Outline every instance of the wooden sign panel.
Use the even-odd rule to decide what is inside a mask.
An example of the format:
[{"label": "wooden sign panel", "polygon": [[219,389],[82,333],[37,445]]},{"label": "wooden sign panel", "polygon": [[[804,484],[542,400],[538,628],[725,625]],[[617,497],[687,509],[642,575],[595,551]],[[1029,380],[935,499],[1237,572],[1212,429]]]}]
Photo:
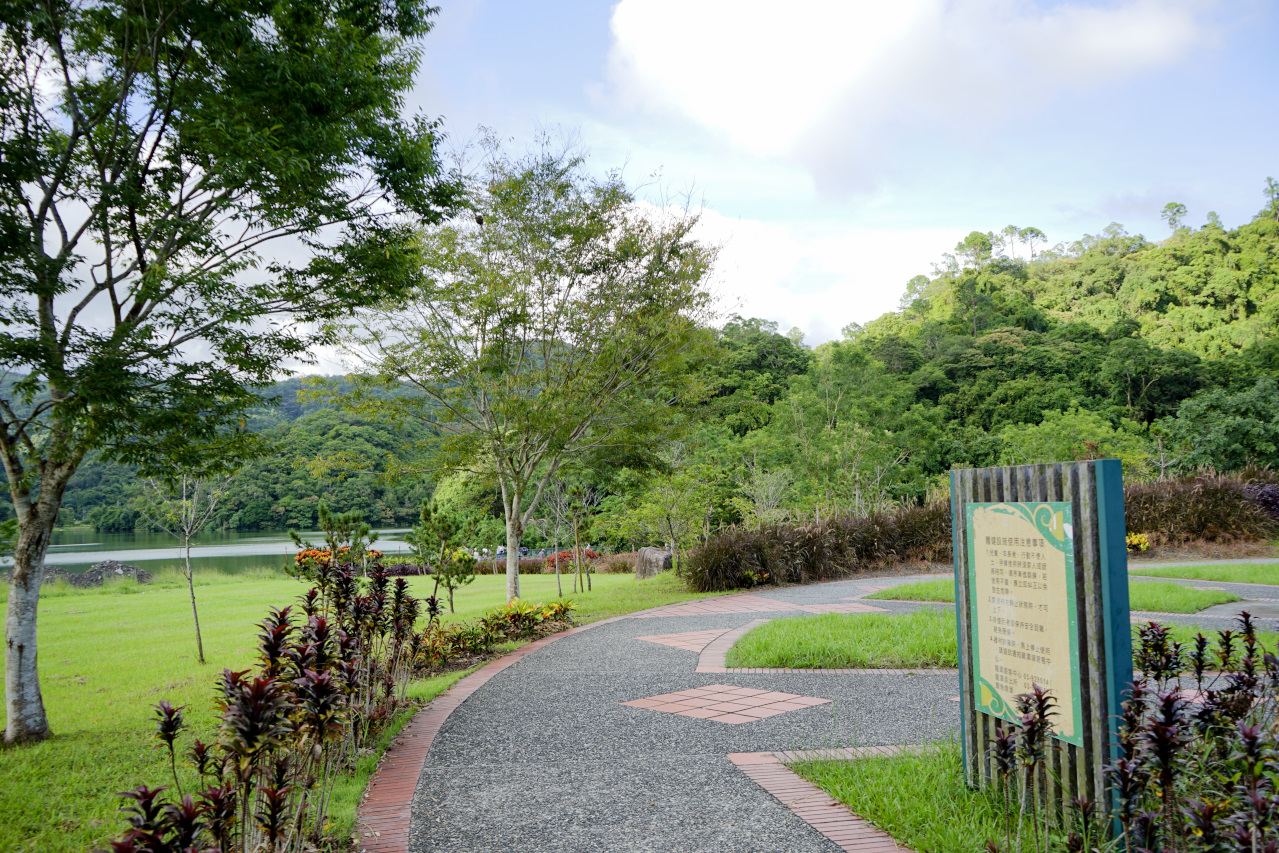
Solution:
[{"label": "wooden sign panel", "polygon": [[1116,459],[952,471],[951,475],[955,571],[959,643],[960,735],[966,777],[973,786],[985,786],[998,776],[989,750],[1000,728],[1013,718],[1015,697],[1037,683],[1051,689],[1060,714],[1052,719],[1057,740],[1034,787],[1033,796],[1060,816],[1072,797],[1086,797],[1108,810],[1114,805],[1104,785],[1104,767],[1118,756],[1117,723],[1132,671],[1121,464]]},{"label": "wooden sign panel", "polygon": [[976,709],[1014,723],[1019,720],[1014,697],[1031,691],[1034,685],[1050,689],[1058,704],[1052,735],[1068,743],[1082,745],[1082,706],[1071,504],[1062,502],[1020,503],[971,503],[966,506],[972,637],[972,677]]}]

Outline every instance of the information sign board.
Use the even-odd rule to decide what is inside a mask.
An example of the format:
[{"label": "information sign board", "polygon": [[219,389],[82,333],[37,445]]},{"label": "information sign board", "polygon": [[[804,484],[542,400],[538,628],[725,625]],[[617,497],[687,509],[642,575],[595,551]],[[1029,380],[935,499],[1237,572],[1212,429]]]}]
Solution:
[{"label": "information sign board", "polygon": [[1007,502],[1003,503],[970,503],[966,505],[969,585],[972,626],[972,680],[976,709],[1012,722],[1018,721],[1014,696],[1030,692],[1033,684],[1050,690],[1058,705],[1052,726],[1055,738],[1082,746],[1082,707],[1079,660],[1079,639],[1071,502]]}]

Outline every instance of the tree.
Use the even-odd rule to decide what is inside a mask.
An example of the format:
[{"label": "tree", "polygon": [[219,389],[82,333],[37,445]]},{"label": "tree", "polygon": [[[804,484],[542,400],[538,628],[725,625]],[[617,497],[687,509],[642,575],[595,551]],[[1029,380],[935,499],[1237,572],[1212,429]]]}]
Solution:
[{"label": "tree", "polygon": [[557,587],[557,597],[562,599],[563,595],[559,556],[560,551],[559,544],[570,524],[571,516],[571,502],[568,483],[563,479],[558,478],[548,483],[541,501],[542,515],[533,520],[544,537],[552,542],[554,567]]},{"label": "tree", "polygon": [[1279,220],[1279,182],[1273,177],[1267,177],[1263,193],[1266,199],[1266,205],[1261,212],[1261,216],[1268,218]]},{"label": "tree", "polygon": [[591,590],[590,567],[584,565],[581,534],[600,505],[603,495],[598,489],[575,482],[568,490],[568,522],[573,536],[575,573],[574,582],[574,592]]},{"label": "tree", "polygon": [[[339,558],[339,552],[345,550],[352,561],[358,560],[362,571],[366,570],[369,556],[368,552],[379,536],[364,519],[364,513],[359,510],[350,510],[344,513],[333,513],[324,500],[319,500],[316,506],[318,528],[325,534],[325,545],[335,560]],[[309,550],[314,546],[302,538],[295,530],[289,530],[289,536],[299,549]]]},{"label": "tree", "polygon": [[1021,241],[1023,230],[1014,225],[1009,224],[996,237],[997,242],[999,247],[1002,252],[1006,252],[1009,258],[1015,260],[1016,258],[1016,244]]},{"label": "tree", "polygon": [[182,473],[173,484],[165,484],[155,478],[143,478],[148,494],[142,506],[143,516],[153,525],[183,542],[184,563],[180,570],[187,580],[195,630],[199,663],[205,663],[193,578],[193,570],[190,556],[191,540],[207,526],[222,499],[226,496],[232,480],[231,476],[216,478],[201,478]]},{"label": "tree", "polygon": [[695,541],[709,535],[718,472],[709,465],[677,465],[670,473],[654,475],[648,479],[646,486],[629,506],[614,504],[609,513],[600,519],[599,526],[609,535],[634,541],[669,545],[672,552],[673,567],[679,571],[683,556]]},{"label": "tree", "polygon": [[476,559],[462,548],[462,539],[469,533],[458,519],[432,502],[423,502],[420,518],[421,523],[405,536],[419,565],[429,566],[432,570],[436,593],[441,585],[447,590],[450,614],[454,612],[454,594],[455,590],[474,581]]},{"label": "tree", "polygon": [[[402,284],[408,231],[388,215],[405,208],[428,220],[456,201],[457,182],[441,178],[433,122],[401,120],[402,95],[411,85],[417,55],[411,40],[426,33],[433,9],[411,0],[392,5],[334,0],[281,0],[273,5],[229,0],[140,5],[116,0],[63,0],[45,5],[22,0],[0,7],[0,450],[19,527],[6,619],[6,742],[40,740],[50,734],[38,682],[36,617],[42,565],[67,483],[90,451],[158,475],[176,465],[196,476],[228,467],[258,451],[242,420],[286,359],[304,358],[328,321]],[[263,247],[284,236],[309,253],[297,264],[264,257]]]},{"label": "tree", "polygon": [[755,460],[747,460],[744,465],[744,471],[739,480],[738,487],[741,494],[730,501],[742,516],[744,525],[751,528],[759,528],[765,525],[784,521],[787,515],[786,505],[795,479],[789,470],[779,469],[767,470]]},{"label": "tree", "polygon": [[[505,519],[508,599],[519,595],[518,555],[521,539],[546,486],[567,461],[660,443],[674,407],[691,394],[695,361],[710,348],[710,338],[703,328],[710,300],[704,283],[715,252],[690,236],[696,219],[685,210],[644,206],[616,173],[592,178],[579,155],[543,144],[536,153],[514,161],[486,141],[487,163],[481,178],[471,181],[467,201],[474,212],[421,232],[420,245],[424,276],[405,300],[389,300],[364,313],[348,333],[349,348],[361,358],[368,373],[345,399],[346,405],[399,420],[420,419],[437,423],[444,434],[434,463],[440,468],[493,473],[500,488]],[[404,381],[423,396],[379,397],[373,392]]]},{"label": "tree", "polygon": [[1004,464],[1030,464],[1106,458],[1120,458],[1126,476],[1139,479],[1149,474],[1152,464],[1150,443],[1140,434],[1139,424],[1125,419],[1117,430],[1100,414],[1075,407],[1065,411],[1046,411],[1040,424],[1010,424],[999,433],[1003,448],[1000,462]]},{"label": "tree", "polygon": [[962,241],[956,244],[955,252],[963,262],[964,269],[981,269],[990,262],[994,248],[994,240],[991,234],[977,231],[973,231]]},{"label": "tree", "polygon": [[1163,209],[1161,213],[1161,217],[1168,225],[1171,231],[1175,232],[1180,229],[1188,213],[1187,207],[1183,204],[1173,202],[1169,202]]},{"label": "tree", "polygon": [[1248,465],[1279,466],[1279,382],[1269,376],[1260,378],[1249,388],[1234,393],[1222,388],[1204,390],[1181,403],[1175,417],[1162,421],[1174,446],[1181,448],[1180,462],[1185,468],[1211,467],[1223,470],[1237,470]]},{"label": "tree", "polygon": [[1047,239],[1046,235],[1040,229],[1033,227],[1027,227],[1020,230],[1018,236],[1019,240],[1027,246],[1030,260],[1032,263],[1035,259],[1035,246],[1041,243],[1045,243]]}]

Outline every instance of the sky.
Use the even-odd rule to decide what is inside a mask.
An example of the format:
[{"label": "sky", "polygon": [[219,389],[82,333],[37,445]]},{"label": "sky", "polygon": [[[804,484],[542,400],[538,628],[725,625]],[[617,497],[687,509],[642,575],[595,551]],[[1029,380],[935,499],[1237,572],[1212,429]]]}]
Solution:
[{"label": "sky", "polygon": [[577,136],[599,173],[616,168],[647,193],[690,197],[701,210],[700,237],[721,247],[714,285],[724,313],[775,320],[783,332],[798,326],[810,346],[841,337],[841,329],[895,309],[910,277],[926,273],[970,231],[1035,226],[1054,242],[1070,242],[1115,222],[1157,241],[1169,235],[1160,213],[1167,202],[1182,202],[1196,228],[1215,210],[1228,227],[1246,223],[1262,207],[1264,178],[1279,174],[1279,117],[1272,88],[1279,75],[1279,4],[1269,0],[1137,0],[1037,2],[1030,0],[793,0],[786,4],[736,0],[555,0],[435,0],[441,9],[422,47],[422,63],[409,107],[442,120],[453,145],[474,138],[480,125],[494,130],[518,152],[540,129]]}]

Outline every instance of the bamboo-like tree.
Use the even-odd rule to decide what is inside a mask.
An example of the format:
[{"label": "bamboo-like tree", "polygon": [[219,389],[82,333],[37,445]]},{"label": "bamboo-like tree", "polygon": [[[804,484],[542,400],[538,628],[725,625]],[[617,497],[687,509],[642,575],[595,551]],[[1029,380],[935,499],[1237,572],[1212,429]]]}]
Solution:
[{"label": "bamboo-like tree", "polygon": [[[471,213],[420,233],[424,278],[409,295],[361,312],[359,323],[348,330],[348,347],[362,360],[365,373],[344,403],[360,413],[397,419],[420,418],[439,425],[444,435],[435,463],[439,468],[495,473],[505,510],[507,599],[519,596],[518,560],[521,540],[545,489],[568,461],[599,453],[622,453],[661,442],[675,406],[688,398],[696,378],[691,364],[711,345],[704,327],[711,306],[706,281],[715,252],[692,237],[696,218],[687,209],[644,205],[616,172],[600,179],[588,172],[582,156],[545,143],[529,156],[514,160],[488,142],[484,169],[468,186]],[[413,386],[421,395],[385,394],[403,383]]]},{"label": "bamboo-like tree", "polygon": [[182,542],[184,561],[180,571],[188,582],[189,594],[192,609],[199,664],[205,663],[199,619],[193,580],[193,568],[191,562],[191,542],[208,524],[221,500],[227,494],[234,475],[206,478],[192,476],[184,472],[178,476],[174,482],[166,483],[156,478],[143,478],[147,496],[141,507],[142,514],[151,525],[173,536]]}]

